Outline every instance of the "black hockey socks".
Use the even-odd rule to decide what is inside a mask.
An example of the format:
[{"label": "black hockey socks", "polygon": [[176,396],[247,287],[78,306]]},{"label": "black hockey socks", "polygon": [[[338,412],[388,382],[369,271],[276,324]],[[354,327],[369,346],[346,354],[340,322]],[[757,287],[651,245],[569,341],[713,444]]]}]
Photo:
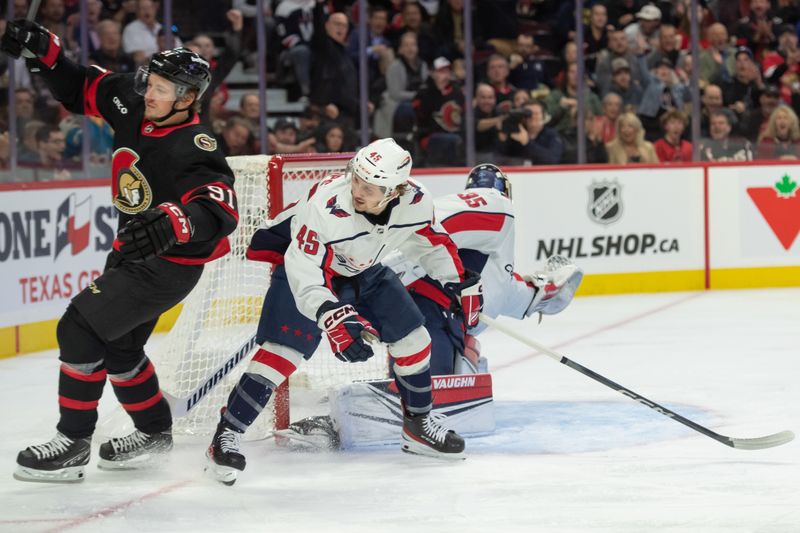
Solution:
[{"label": "black hockey socks", "polygon": [[148,434],[163,432],[171,428],[172,419],[169,407],[160,390],[158,381],[153,363],[145,356],[136,365],[133,369],[109,374],[109,378],[112,384],[114,392],[122,406],[131,417],[137,429]]},{"label": "black hockey socks", "polygon": [[430,368],[426,367],[423,371],[415,374],[403,376],[395,374],[395,380],[401,400],[406,412],[411,415],[419,415],[428,413],[431,409],[432,405],[432,400],[431,377]]},{"label": "black hockey socks", "polygon": [[263,376],[246,372],[240,380],[229,396],[226,408],[221,419],[231,428],[243,434],[256,419],[268,402],[275,387],[273,383]]},{"label": "black hockey socks", "polygon": [[105,385],[107,373],[102,360],[94,363],[76,364],[62,363],[59,378],[58,396],[60,415],[60,419],[57,427],[58,431],[70,438],[75,439],[87,438],[93,434],[97,420],[97,407]]}]

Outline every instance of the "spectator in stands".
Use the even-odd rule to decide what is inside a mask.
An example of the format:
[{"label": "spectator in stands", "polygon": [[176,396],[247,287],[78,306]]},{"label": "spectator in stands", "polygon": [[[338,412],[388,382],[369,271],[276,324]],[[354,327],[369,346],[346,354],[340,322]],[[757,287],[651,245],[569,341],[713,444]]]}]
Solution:
[{"label": "spectator in stands", "polygon": [[[434,34],[438,39],[437,55],[450,58],[463,57],[464,51],[463,18],[464,0],[441,0],[440,7],[435,17],[433,26]],[[476,48],[480,46],[479,38],[480,34],[477,30],[477,18],[473,16],[473,33]]]},{"label": "spectator in stands", "polygon": [[664,58],[668,59],[673,65],[677,65],[680,53],[678,42],[677,30],[672,24],[663,24],[659,31],[659,37],[657,46],[647,55],[646,62],[649,69],[654,68],[658,61]]},{"label": "spectator in stands", "polygon": [[119,23],[122,28],[131,22],[136,19],[137,0],[103,0],[103,8],[101,14],[101,19],[111,19]]},{"label": "spectator in stands", "polygon": [[715,23],[710,26],[708,30],[709,47],[699,53],[699,78],[707,83],[717,84],[730,82],[735,72],[735,58],[736,48],[730,44],[727,28],[723,24]]},{"label": "spectator in stands", "polygon": [[761,58],[766,50],[774,48],[777,44],[775,31],[782,21],[770,15],[770,0],[750,0],[750,10],[749,15],[740,19],[733,33],[737,38],[737,42],[753,51],[755,57]]},{"label": "spectator in stands", "polygon": [[611,24],[619,28],[623,28],[635,22],[637,14],[645,3],[645,0],[619,0],[612,2],[608,2],[608,17]]},{"label": "spectator in stands", "polygon": [[739,120],[747,110],[758,106],[759,94],[764,85],[760,70],[754,61],[752,53],[748,48],[740,47],[735,54],[735,69],[734,76],[730,82],[721,84],[724,104],[735,111]]},{"label": "spectator in stands", "polygon": [[303,153],[314,152],[313,147],[316,142],[315,138],[309,138],[302,141],[298,142],[297,137],[297,127],[295,123],[289,119],[281,118],[275,124],[272,132],[268,134],[268,151],[272,154],[279,153],[283,154],[288,153]]},{"label": "spectator in stands", "polygon": [[227,156],[251,155],[254,153],[253,146],[254,144],[252,135],[250,125],[246,120],[240,117],[232,117],[228,119],[223,128],[222,133],[218,138],[220,150]]},{"label": "spectator in stands", "polygon": [[774,51],[766,52],[762,62],[764,72],[763,77],[778,86],[783,102],[796,108],[799,106],[793,104],[793,99],[800,105],[800,49],[798,49],[798,37],[794,26],[783,24],[776,31],[778,42],[778,48]]},{"label": "spectator in stands", "polygon": [[[9,168],[10,162],[10,152],[9,131],[3,131],[0,134],[0,170],[5,170]],[[7,178],[2,181],[12,181],[14,177],[8,176],[4,173],[0,176]]]},{"label": "spectator in stands", "polygon": [[616,122],[623,110],[623,99],[616,93],[610,92],[602,99],[602,114],[594,117],[592,127],[595,136],[601,139],[603,143],[608,143],[616,136]]},{"label": "spectator in stands", "polygon": [[427,166],[454,166],[463,164],[462,118],[464,107],[464,98],[460,87],[452,82],[451,62],[442,56],[434,61],[432,72],[425,84],[412,101],[412,105],[416,112],[418,141]]},{"label": "spectator in stands", "polygon": [[[605,147],[605,143],[600,136],[600,133],[595,125],[595,115],[587,108],[585,116],[585,163],[590,164],[604,164],[608,162],[608,155]],[[573,164],[578,163],[578,155],[577,136],[575,131],[568,137],[563,137],[564,143],[564,151],[561,162],[565,164]]]},{"label": "spectator in stands", "polygon": [[429,75],[428,68],[424,61],[419,57],[417,43],[417,33],[407,32],[401,37],[397,57],[389,67],[386,76],[387,89],[383,94],[381,104],[375,114],[374,133],[378,138],[391,137],[393,132],[406,133],[413,131],[415,120],[415,113],[410,103]]},{"label": "spectator in stands", "polygon": [[239,10],[231,9],[226,12],[226,17],[230,24],[230,29],[224,33],[225,42],[221,53],[217,56],[217,49],[211,37],[205,34],[197,34],[187,46],[209,62],[211,69],[211,81],[201,100],[200,116],[202,121],[209,126],[212,124],[209,110],[211,105],[211,101],[218,92],[222,92],[226,101],[228,96],[228,89],[224,82],[238,61],[241,53],[243,21],[243,15]]},{"label": "spectator in stands", "polygon": [[507,57],[513,52],[516,39],[520,32],[516,9],[518,3],[513,0],[498,0],[489,2],[477,2],[475,14],[479,22],[480,33],[479,37],[498,54]]},{"label": "spectator in stands", "polygon": [[499,154],[509,157],[525,164],[540,165],[547,165],[558,164],[561,160],[564,149],[563,141],[555,130],[545,125],[545,106],[537,100],[525,106],[529,113],[517,125],[516,131],[510,128],[510,133],[501,131],[499,135]]},{"label": "spectator in stands", "polygon": [[496,149],[498,135],[501,130],[504,119],[509,115],[499,113],[496,104],[496,95],[494,89],[486,83],[478,83],[475,92],[474,112],[475,118],[475,142],[476,160],[490,160]]},{"label": "spectator in stands", "polygon": [[752,142],[756,141],[766,128],[773,111],[777,108],[780,102],[778,88],[773,85],[767,85],[759,96],[759,107],[757,108],[748,110],[743,116],[741,125],[739,131]]},{"label": "spectator in stands", "polygon": [[18,130],[18,134],[21,138],[21,143],[17,145],[18,154],[17,155],[17,161],[25,163],[36,163],[39,159],[38,149],[36,137],[38,130],[46,125],[43,121],[33,119],[26,123],[24,127]]},{"label": "spectator in stands", "polygon": [[609,161],[612,164],[647,163],[658,163],[658,157],[652,144],[644,139],[644,131],[641,121],[634,113],[627,112],[620,115],[617,124],[617,135],[611,142],[606,145]]},{"label": "spectator in stands", "polygon": [[521,109],[531,102],[533,99],[530,92],[524,89],[516,89],[513,95],[512,104],[513,102],[512,109]]},{"label": "spectator in stands", "polygon": [[285,0],[278,4],[274,14],[276,35],[280,40],[281,51],[279,55],[279,75],[282,79],[290,68],[299,87],[302,99],[307,100],[311,91],[311,45],[314,31],[313,18],[313,3],[294,0]]},{"label": "spectator in stands", "polygon": [[[564,84],[550,92],[545,101],[546,108],[551,117],[549,125],[557,130],[560,135],[565,136],[576,130],[578,95],[577,63],[572,63],[567,70]],[[599,99],[588,87],[584,87],[584,104],[595,116],[601,114],[601,104]]]},{"label": "spectator in stands", "polygon": [[260,121],[261,114],[260,107],[260,99],[258,94],[254,92],[249,92],[242,95],[240,101],[240,115],[247,123],[255,141],[259,141]]},{"label": "spectator in stands", "polygon": [[631,74],[631,67],[627,60],[623,58],[615,58],[612,63],[612,73],[611,84],[605,94],[615,93],[621,97],[624,108],[629,108],[635,111],[638,107],[644,94],[638,83],[633,80]]},{"label": "spectator in stands", "polygon": [[800,127],[796,113],[789,106],[780,105],[773,111],[766,128],[759,138],[756,158],[760,160],[795,160],[800,158]]},{"label": "spectator in stands", "polygon": [[[675,3],[674,10],[673,23],[677,29],[679,48],[685,50],[690,47],[691,37],[691,27],[690,8],[691,0],[679,0]],[[716,19],[706,0],[698,0],[697,5],[697,11],[700,46],[704,48],[708,40],[708,33],[709,27],[715,23]]]},{"label": "spectator in stands", "polygon": [[513,94],[515,87],[508,82],[510,72],[508,60],[503,56],[498,54],[494,54],[489,57],[487,64],[487,83],[494,89],[498,106],[501,112],[506,112],[511,108],[512,104]]},{"label": "spectator in stands", "polygon": [[738,137],[731,137],[735,119],[733,112],[728,109],[721,108],[710,112],[709,126],[710,138],[701,139],[699,150],[701,161],[750,161],[753,157],[752,145],[748,140]]},{"label": "spectator in stands", "polygon": [[35,113],[35,97],[34,93],[31,89],[24,87],[19,87],[14,92],[15,96],[14,103],[16,118],[16,122],[18,135],[20,135],[26,123],[34,119]]},{"label": "spectator in stands", "polygon": [[674,109],[663,114],[660,119],[663,132],[663,136],[654,143],[654,147],[659,160],[662,162],[692,162],[692,144],[682,138],[684,132],[687,125],[687,117],[680,111]]},{"label": "spectator in stands", "polygon": [[402,10],[402,27],[393,34],[393,48],[398,49],[400,45],[400,40],[403,34],[410,32],[414,33],[417,37],[417,43],[419,51],[419,56],[425,63],[430,63],[435,59],[436,55],[437,41],[429,25],[425,20],[420,4],[412,1],[408,1],[404,3]]},{"label": "spectator in stands", "polygon": [[[383,5],[375,5],[369,9],[367,24],[367,65],[369,69],[369,79],[371,85],[377,80],[382,79],[394,58],[394,51],[386,31],[389,25],[389,11]],[[354,64],[358,64],[359,32],[353,31],[347,41],[347,51]]]},{"label": "spectator in stands", "polygon": [[[312,75],[311,102],[320,107],[328,118],[346,123],[351,126],[358,122],[360,114],[358,76],[356,68],[348,54],[345,45],[349,28],[349,24],[346,14],[338,12],[330,14],[327,20],[324,20],[323,4],[318,2],[314,9],[314,36],[312,42],[313,57],[312,62]],[[367,105],[370,113],[375,109],[371,100]]]},{"label": "spectator in stands", "polygon": [[41,5],[36,18],[38,23],[45,27],[51,32],[59,36],[64,36],[68,35],[65,19],[65,7],[64,0],[42,0]]},{"label": "spectator in stands", "polygon": [[318,153],[338,153],[353,150],[353,146],[347,146],[345,142],[345,132],[342,126],[336,123],[328,123],[322,130],[320,139],[317,143],[315,148]]},{"label": "spectator in stands", "polygon": [[544,64],[536,55],[536,48],[533,35],[522,33],[517,36],[515,53],[511,54],[509,61],[510,72],[508,80],[513,86],[530,91],[538,89],[542,85],[549,85],[549,80],[547,74],[547,70]]},{"label": "spectator in stands", "polygon": [[[98,0],[87,0],[87,18],[88,26],[87,30],[88,54],[91,56],[99,47],[100,41],[97,27],[100,21],[100,17],[102,9],[102,3]],[[66,27],[67,32],[64,36],[69,49],[78,57],[80,53],[80,13],[73,13],[67,18]]]},{"label": "spectator in stands", "polygon": [[720,87],[711,83],[702,90],[701,101],[701,119],[700,126],[701,136],[705,137],[709,137],[710,117],[713,112],[723,109],[723,102],[722,91]]},{"label": "spectator in stands", "polygon": [[302,141],[309,138],[316,138],[321,124],[321,113],[315,106],[307,106],[298,118],[299,125],[297,135],[297,140]]},{"label": "spectator in stands", "polygon": [[[64,158],[64,152],[66,147],[65,134],[56,126],[46,125],[39,128],[36,132],[37,153],[38,157],[32,163],[42,168],[59,170],[63,170],[68,166],[76,166]],[[69,178],[62,174],[58,174],[63,178]]]},{"label": "spectator in stands", "polygon": [[653,5],[648,4],[643,6],[636,15],[637,22],[629,25],[624,29],[625,34],[628,41],[629,48],[638,54],[645,54],[658,47],[659,32],[662,14],[660,9]]},{"label": "spectator in stands", "polygon": [[135,64],[132,57],[124,52],[122,48],[122,38],[121,29],[119,23],[111,19],[107,19],[99,21],[96,28],[100,45],[92,53],[90,57],[93,63],[112,72],[123,73],[133,72],[135,69]]},{"label": "spectator in stands", "polygon": [[557,73],[552,78],[552,86],[561,86],[565,82],[566,74],[568,67],[577,62],[577,45],[575,41],[568,41],[564,46]]},{"label": "spectator in stands", "polygon": [[[153,54],[159,51],[158,34],[163,27],[156,19],[158,4],[152,0],[137,0],[136,19],[124,27],[122,35],[124,51],[132,56],[137,65],[143,64]],[[175,38],[173,47],[181,46],[180,39]]]},{"label": "spectator in stands", "polygon": [[[257,33],[256,29],[257,5],[256,0],[232,0],[231,7],[241,12],[244,18],[242,41],[243,50],[247,52],[244,58],[245,69],[254,70],[258,61],[266,61],[270,65],[276,63],[278,47],[268,44],[267,53],[269,57],[265,58],[259,58],[257,50]],[[275,33],[276,22],[273,16],[272,6],[276,2],[266,1],[262,3],[264,26],[264,31],[269,40]],[[309,0],[305,0],[309,3],[314,3]]]},{"label": "spectator in stands", "polygon": [[613,27],[608,24],[608,14],[606,5],[599,2],[592,5],[590,13],[589,23],[584,30],[584,51],[586,62],[586,68],[588,72],[594,72],[598,56],[602,50],[606,49],[608,45],[608,30]]},{"label": "spectator in stands", "polygon": [[637,57],[629,48],[628,41],[622,29],[615,29],[609,33],[608,48],[602,51],[598,56],[595,72],[596,85],[600,89],[600,93],[604,95],[609,92],[612,81],[612,73],[613,75],[612,62],[616,59],[624,59],[628,65],[629,72],[633,85],[642,85],[642,80],[643,74]]},{"label": "spectator in stands", "polygon": [[673,64],[667,59],[661,59],[657,64],[652,74],[648,71],[645,76],[646,84],[637,114],[641,117],[647,139],[657,139],[660,135],[660,128],[659,119],[665,112],[676,109],[681,110],[688,99],[688,88],[680,82],[675,74]]}]

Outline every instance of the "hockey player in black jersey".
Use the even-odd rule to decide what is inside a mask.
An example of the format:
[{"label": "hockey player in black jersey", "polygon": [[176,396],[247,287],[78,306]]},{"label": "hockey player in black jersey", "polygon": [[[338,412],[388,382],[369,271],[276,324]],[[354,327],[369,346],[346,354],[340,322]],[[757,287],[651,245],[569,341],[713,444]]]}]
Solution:
[{"label": "hockey player in black jersey", "polygon": [[16,479],[31,481],[80,481],[90,456],[90,444],[97,420],[97,407],[107,376],[119,401],[133,420],[136,430],[128,436],[112,439],[100,446],[100,466],[107,468],[131,468],[172,447],[170,408],[160,391],[155,370],[143,348],[161,314],[182,300],[196,285],[205,264],[229,252],[228,236],[236,227],[238,217],[233,174],[210,132],[201,125],[196,110],[210,79],[209,64],[197,54],[182,48],[158,53],[135,74],[115,74],[94,66],[86,68],[64,58],[58,37],[34,22],[19,19],[8,24],[0,48],[12,58],[26,57],[29,70],[41,76],[59,101],[71,112],[104,118],[115,129],[111,190],[118,217],[118,234],[102,275],[73,299],[57,326],[61,365],[58,392],[60,415],[55,438],[44,444],[31,446],[18,453]]}]

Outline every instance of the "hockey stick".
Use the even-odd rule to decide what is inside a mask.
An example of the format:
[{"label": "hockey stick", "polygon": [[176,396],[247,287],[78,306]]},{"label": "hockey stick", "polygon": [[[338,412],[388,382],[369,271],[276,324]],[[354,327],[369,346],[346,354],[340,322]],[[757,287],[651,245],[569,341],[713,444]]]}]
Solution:
[{"label": "hockey stick", "polygon": [[480,319],[495,329],[531,347],[563,364],[640,403],[694,430],[733,448],[751,450],[763,449],[778,446],[794,440],[794,433],[790,431],[785,431],[757,438],[734,438],[719,434],[684,417],[581,365],[525,336],[521,335],[512,329],[481,313]]},{"label": "hockey stick", "polygon": [[30,21],[34,21],[40,6],[41,0],[32,0],[27,13],[26,19]]},{"label": "hockey stick", "polygon": [[167,392],[162,390],[162,394],[169,404],[172,414],[174,418],[184,417],[226,376],[245,358],[256,344],[256,336],[254,334],[238,348],[217,368],[203,380],[199,386],[187,396],[179,398],[172,395]]}]

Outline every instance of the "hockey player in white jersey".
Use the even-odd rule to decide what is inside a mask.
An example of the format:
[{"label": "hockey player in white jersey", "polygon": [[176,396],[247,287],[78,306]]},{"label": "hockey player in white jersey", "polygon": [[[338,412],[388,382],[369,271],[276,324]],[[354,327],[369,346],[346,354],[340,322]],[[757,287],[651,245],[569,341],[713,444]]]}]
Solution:
[{"label": "hockey player in white jersey", "polygon": [[[369,343],[379,340],[387,345],[403,407],[402,451],[445,458],[463,458],[464,440],[430,415],[431,405],[430,339],[422,315],[396,274],[379,262],[396,248],[420,264],[459,305],[465,328],[476,327],[482,307],[482,288],[479,275],[465,270],[450,237],[433,225],[433,202],[424,187],[410,180],[411,156],[391,139],[380,139],[361,149],[350,162],[346,173],[325,178],[278,223],[251,243],[250,257],[260,254],[276,262],[282,254],[286,264],[276,268],[265,300],[257,335],[260,348],[230,396],[207,455],[220,480],[231,484],[246,462],[239,449],[239,438],[265,406],[273,390],[295,371],[304,358],[312,356],[324,329],[336,358],[351,362],[365,361],[374,354]],[[288,238],[280,235],[290,228]]]},{"label": "hockey player in white jersey", "polygon": [[[515,222],[511,195],[511,184],[505,173],[493,164],[481,164],[470,170],[464,192],[444,196],[434,199],[436,219],[449,234],[458,248],[458,253],[466,269],[480,273],[484,289],[484,313],[492,318],[502,315],[522,320],[533,314],[555,314],[563,310],[571,301],[583,277],[583,271],[561,255],[547,259],[544,270],[528,275],[518,275],[514,269]],[[447,294],[436,280],[426,275],[424,267],[397,252],[383,261],[399,274],[426,318],[426,326],[432,338],[432,375],[486,372],[485,360],[479,360],[480,346],[475,336],[485,328],[485,324],[480,324],[470,332],[465,332]]]}]

